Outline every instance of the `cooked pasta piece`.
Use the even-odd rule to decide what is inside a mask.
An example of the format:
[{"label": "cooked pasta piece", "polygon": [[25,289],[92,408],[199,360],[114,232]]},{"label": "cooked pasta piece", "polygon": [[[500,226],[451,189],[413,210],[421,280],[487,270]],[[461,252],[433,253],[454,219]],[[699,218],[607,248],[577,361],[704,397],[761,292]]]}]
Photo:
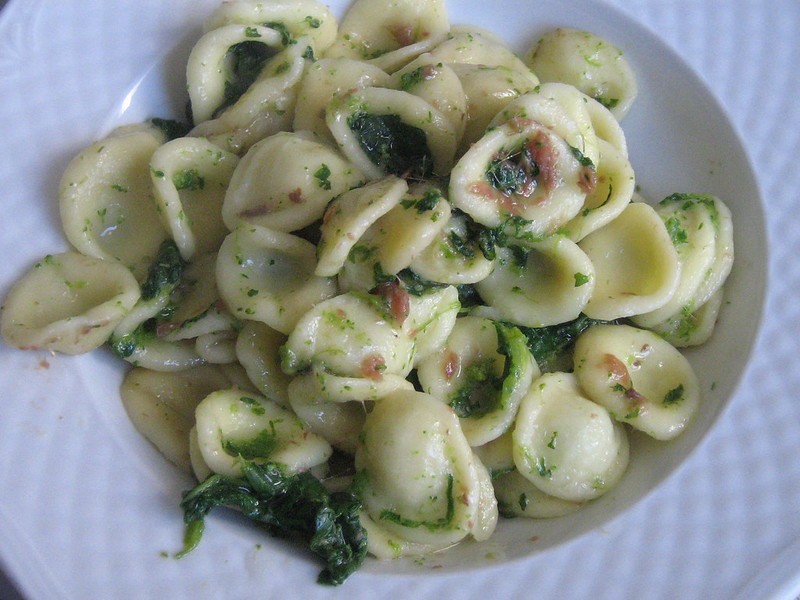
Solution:
[{"label": "cooked pasta piece", "polygon": [[241,475],[240,459],[262,462],[273,462],[281,464],[289,472],[303,471],[324,463],[332,453],[331,445],[323,438],[308,430],[293,413],[282,408],[275,403],[261,396],[233,388],[212,392],[198,404],[195,413],[198,445],[203,461],[215,473],[232,476]]},{"label": "cooked pasta piece", "polygon": [[493,33],[480,27],[469,25],[454,25],[450,30],[446,40],[440,43],[430,52],[433,60],[444,63],[482,65],[489,67],[505,67],[513,71],[520,72],[530,71],[524,63],[508,46],[503,40]]},{"label": "cooked pasta piece", "polygon": [[289,335],[287,342],[283,348],[282,367],[288,374],[296,374],[313,365],[319,366],[336,375],[367,378],[379,381],[388,374],[407,376],[411,369],[414,352],[414,340],[402,331],[402,322],[378,296],[352,292],[317,303],[299,321]]},{"label": "cooked pasta piece", "polygon": [[273,56],[266,59],[254,80],[233,103],[212,119],[198,123],[188,134],[192,136],[204,137],[221,148],[242,156],[257,142],[277,132],[289,130],[292,123],[293,110],[296,102],[298,85],[313,54],[313,47],[310,38],[299,38]]},{"label": "cooked pasta piece", "polygon": [[179,138],[166,143],[153,153],[150,163],[156,205],[167,229],[180,250],[184,259],[189,260],[197,253],[216,252],[228,231],[221,216],[222,205],[231,177],[238,162],[238,157],[217,147],[206,140],[195,138]]},{"label": "cooked pasta piece", "polygon": [[290,332],[302,315],[317,303],[336,294],[335,280],[314,275],[316,264],[315,249],[313,244],[293,235],[268,229],[260,226],[243,224],[228,235],[222,245],[216,262],[216,277],[220,295],[231,313],[238,318],[261,321],[285,335]]},{"label": "cooked pasta piece", "polygon": [[423,99],[440,112],[450,123],[455,133],[457,142],[461,139],[466,124],[467,114],[467,97],[458,75],[451,66],[433,60],[430,54],[425,54],[420,56],[392,75],[389,85],[394,88],[411,93]]},{"label": "cooked pasta piece", "polygon": [[512,427],[521,399],[527,392],[532,380],[540,374],[537,366],[527,347],[525,337],[515,328],[483,318],[468,316],[457,319],[446,341],[433,356],[418,365],[417,372],[422,390],[449,405],[458,415],[462,430],[471,446],[481,446],[499,437]]},{"label": "cooked pasta piece", "polygon": [[513,434],[513,455],[518,472],[544,493],[572,502],[585,502],[599,497],[615,486],[627,468],[629,456],[629,444],[626,432],[620,424],[616,423],[605,408],[586,397],[572,373],[553,372],[545,374],[533,382],[528,394],[522,399]]},{"label": "cooked pasta piece", "polygon": [[48,256],[39,261],[16,282],[7,295],[0,318],[0,331],[7,344],[22,349],[46,349],[67,354],[82,354],[101,346],[109,337],[116,326],[135,305],[141,294],[138,283],[129,270],[115,261],[86,256],[73,251]]},{"label": "cooked pasta piece", "polygon": [[251,223],[278,231],[289,232],[299,230],[322,218],[328,203],[338,195],[362,183],[364,178],[360,171],[334,149],[313,139],[302,133],[281,132],[263,139],[253,146],[242,159],[233,174],[222,207],[222,218],[230,230],[234,229],[241,223]]},{"label": "cooked pasta piece", "polygon": [[213,392],[231,387],[232,382],[229,376],[217,366],[204,365],[173,373],[164,373],[141,368],[134,368],[127,373],[120,387],[121,399],[129,418],[141,435],[149,441],[170,461],[187,473],[192,473],[189,444],[189,433],[195,423],[195,410],[200,401]]},{"label": "cooked pasta piece", "polygon": [[451,215],[436,238],[411,262],[410,268],[422,277],[429,280],[453,285],[474,284],[488,277],[495,266],[495,259],[487,259],[475,239],[470,239],[468,219],[465,215]]},{"label": "cooked pasta piece", "polygon": [[68,240],[79,252],[93,257],[116,260],[132,270],[137,279],[143,278],[161,243],[167,236],[154,202],[149,162],[154,152],[166,140],[159,129],[149,126],[127,126],[116,129],[108,136],[92,144],[71,161],[63,173],[59,187],[59,206],[63,229]]},{"label": "cooked pasta piece", "polygon": [[656,310],[668,302],[677,288],[680,275],[680,265],[677,254],[664,224],[650,205],[638,201],[628,205],[617,218],[579,241],[579,246],[588,256],[595,268],[595,290],[584,310],[585,314],[596,319],[611,320]]},{"label": "cooked pasta piece", "polygon": [[457,418],[450,408],[429,395],[413,391],[400,391],[378,401],[367,417],[355,456],[356,468],[363,483],[363,500],[368,533],[378,529],[384,533],[368,537],[369,551],[379,557],[394,557],[445,548],[470,536],[478,540],[486,539],[494,529],[497,518],[497,509],[488,472],[473,453],[461,431]]},{"label": "cooked pasta piece", "polygon": [[452,166],[457,144],[456,133],[447,117],[425,100],[406,91],[381,88],[369,87],[335,99],[327,107],[326,122],[343,153],[370,179],[377,179],[389,174],[424,178],[434,175],[446,175]]},{"label": "cooked pasta piece", "polygon": [[321,436],[335,448],[348,454],[354,454],[358,444],[358,437],[363,427],[367,411],[365,405],[359,401],[331,401],[321,395],[315,374],[305,374],[294,378],[289,385],[288,392],[292,410],[309,430]]},{"label": "cooked pasta piece", "polygon": [[382,68],[397,68],[429,49],[431,45],[443,39],[450,29],[445,0],[399,0],[388,3],[377,3],[372,0],[356,0],[349,8],[339,27],[337,39],[326,52],[327,57],[343,57],[361,60],[373,60]]},{"label": "cooked pasta piece", "polygon": [[681,310],[659,323],[649,328],[677,348],[682,348],[701,345],[709,340],[715,329],[717,320],[724,298],[724,287],[721,287],[705,302],[698,308],[693,309],[691,305],[684,306]]},{"label": "cooked pasta piece", "polygon": [[292,39],[308,36],[312,41],[317,54],[321,53],[332,44],[336,36],[338,25],[335,16],[325,4],[316,0],[273,0],[269,2],[254,0],[224,0],[208,18],[204,25],[206,32],[230,24],[261,25],[278,30],[285,39],[284,44],[290,43]]},{"label": "cooked pasta piece", "polygon": [[325,213],[320,227],[321,237],[317,246],[318,262],[315,274],[322,276],[332,276],[337,274],[344,266],[351,252],[371,226],[383,216],[398,205],[408,190],[408,182],[396,176],[391,175],[341,194],[330,203]]},{"label": "cooked pasta piece", "polygon": [[626,325],[598,325],[588,329],[577,340],[574,353],[574,369],[579,383],[591,399],[607,408],[615,418],[659,440],[670,440],[685,429],[698,408],[700,396],[699,382],[688,360],[674,347],[655,333]]},{"label": "cooked pasta piece", "polygon": [[363,61],[347,58],[322,58],[309,65],[299,86],[297,100],[294,113],[293,130],[298,131],[311,131],[323,141],[335,145],[335,140],[328,127],[325,114],[328,105],[333,99],[351,92],[368,87],[389,87],[390,76],[378,67]]},{"label": "cooked pasta piece", "polygon": [[286,335],[281,333],[261,322],[248,320],[243,323],[236,340],[235,350],[238,361],[244,368],[250,380],[262,395],[275,402],[283,408],[289,408],[289,398],[287,389],[291,378],[281,371],[280,360],[280,347],[286,342]]},{"label": "cooked pasta piece", "polygon": [[279,31],[265,26],[258,25],[228,24],[213,29],[204,34],[194,45],[187,61],[186,76],[193,121],[198,124],[211,120],[235,98],[230,98],[231,92],[238,85],[245,86],[248,82],[238,82],[237,78],[243,69],[238,63],[245,60],[241,55],[249,53],[263,62],[283,49],[282,37]]},{"label": "cooked pasta piece", "polygon": [[622,119],[629,111],[638,93],[635,75],[622,51],[599,36],[587,31],[561,27],[548,32],[525,54],[525,61],[543,82],[555,81],[571,84],[608,107],[618,119]]},{"label": "cooked pasta piece", "polygon": [[592,232],[606,225],[618,217],[633,199],[635,188],[635,176],[630,162],[617,148],[602,139],[598,138],[599,155],[595,181],[591,190],[587,195],[583,206],[579,213],[564,225],[561,230],[569,239],[578,242]]},{"label": "cooked pasta piece", "polygon": [[592,167],[582,165],[574,153],[570,142],[539,121],[525,118],[513,118],[487,133],[460,158],[452,170],[449,188],[449,196],[454,205],[468,214],[477,222],[492,228],[510,224],[516,237],[534,240],[540,240],[552,234],[578,213],[584,203],[587,192],[586,176],[594,172]]},{"label": "cooked pasta piece", "polygon": [[466,98],[467,106],[466,122],[457,154],[461,155],[483,136],[492,119],[514,99],[533,91],[539,85],[539,81],[533,73],[527,69],[516,69],[508,66],[465,63],[451,63],[450,67],[457,74]]},{"label": "cooked pasta piece", "polygon": [[484,314],[496,314],[497,318],[530,327],[543,327],[573,320],[587,307],[595,291],[597,278],[593,263],[580,247],[565,237],[553,236],[543,241],[531,243],[528,247],[513,247],[497,249],[498,258],[494,270],[484,279],[475,284],[476,289],[489,308]]},{"label": "cooked pasta piece", "polygon": [[[403,330],[414,343],[414,364],[418,365],[444,344],[455,324],[461,306],[457,289],[453,286],[438,286],[408,294],[408,310],[402,324]],[[397,299],[398,293],[391,288],[400,287],[395,284],[390,284],[390,290],[388,294],[388,302],[393,313],[397,313]],[[377,293],[385,293],[385,288],[379,288]]]},{"label": "cooked pasta piece", "polygon": [[599,163],[599,151],[596,134],[593,127],[590,115],[586,107],[587,97],[572,86],[558,83],[545,83],[537,86],[534,91],[522,95],[512,101],[496,114],[489,124],[490,129],[512,120],[530,120],[538,122],[552,130],[567,142],[569,146],[580,152],[580,157],[588,160],[588,164],[595,166]]},{"label": "cooked pasta piece", "polygon": [[684,201],[671,201],[663,202],[656,206],[656,211],[663,221],[676,250],[680,266],[680,276],[677,289],[668,302],[656,310],[633,317],[634,324],[648,329],[689,306],[690,313],[701,285],[705,283],[712,271],[717,258],[718,214],[715,203],[711,200],[707,203],[694,201],[688,198]]},{"label": "cooked pasta piece", "polygon": [[573,513],[582,507],[583,503],[565,500],[545,493],[515,469],[510,472],[501,474],[492,480],[500,514],[506,517],[522,517],[538,519],[561,517]]}]

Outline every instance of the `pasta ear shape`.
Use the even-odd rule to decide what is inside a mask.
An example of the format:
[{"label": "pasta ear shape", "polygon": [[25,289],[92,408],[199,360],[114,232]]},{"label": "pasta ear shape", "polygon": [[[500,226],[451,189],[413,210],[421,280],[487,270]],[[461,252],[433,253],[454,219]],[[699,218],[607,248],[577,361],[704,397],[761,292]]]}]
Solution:
[{"label": "pasta ear shape", "polygon": [[469,234],[467,217],[463,215],[451,215],[436,238],[411,262],[410,267],[414,272],[426,279],[451,285],[474,284],[488,277],[495,266],[495,260],[486,258],[478,244]]},{"label": "pasta ear shape", "polygon": [[676,290],[668,302],[659,308],[644,314],[636,315],[633,319],[638,326],[648,328],[658,324],[685,307],[691,308],[695,297],[712,270],[717,257],[717,243],[716,210],[713,215],[706,204],[688,200],[684,202],[663,202],[656,206],[656,211],[663,221],[666,227],[676,251],[680,265],[680,279]]},{"label": "pasta ear shape", "polygon": [[382,68],[389,69],[401,66],[443,39],[450,29],[445,0],[401,0],[389,3],[377,3],[372,0],[356,0],[349,8],[340,24],[337,39],[326,52],[326,57],[344,57],[359,60],[372,60]]},{"label": "pasta ear shape", "polygon": [[326,210],[320,227],[321,237],[317,247],[319,261],[316,270],[316,275],[327,276],[336,275],[344,266],[352,250],[375,222],[398,205],[408,190],[407,181],[395,176],[391,175],[344,193],[333,200]]},{"label": "pasta ear shape", "polygon": [[211,120],[230,102],[231,87],[237,85],[246,86],[247,82],[236,82],[238,54],[248,52],[262,62],[278,53],[283,47],[281,35],[277,30],[260,25],[226,24],[213,29],[204,34],[194,45],[187,61],[186,76],[193,122],[198,124]]},{"label": "pasta ear shape", "polygon": [[410,63],[392,75],[389,85],[394,88],[411,93],[423,99],[429,103],[446,117],[454,130],[457,141],[462,138],[467,118],[467,98],[460,80],[455,70],[449,65],[434,61],[429,53],[418,57]]},{"label": "pasta ear shape", "polygon": [[[588,172],[593,172],[593,167],[582,165],[573,150],[571,144],[558,133],[539,121],[525,117],[513,117],[487,133],[466,152],[453,167],[449,188],[449,196],[454,206],[467,213],[477,222],[491,228],[510,225],[509,234],[527,240],[540,240],[552,234],[578,213],[585,201],[586,193],[585,179]],[[550,106],[555,111],[562,111],[555,103]],[[573,124],[575,135],[579,136],[578,126]]]},{"label": "pasta ear shape", "polygon": [[619,216],[631,201],[635,190],[635,175],[629,161],[618,149],[602,139],[597,139],[599,150],[595,181],[579,213],[562,227],[561,232],[573,241],[578,242],[592,232],[609,223]]},{"label": "pasta ear shape", "polygon": [[321,53],[332,44],[336,36],[338,24],[335,16],[325,4],[316,0],[274,0],[267,2],[248,0],[227,0],[220,4],[206,21],[204,25],[206,31],[232,24],[240,24],[252,26],[260,25],[274,29],[281,33],[284,45],[290,44],[293,39],[308,37],[312,40],[317,53]]},{"label": "pasta ear shape", "polygon": [[466,122],[459,146],[459,156],[468,150],[470,146],[482,137],[493,118],[512,101],[520,96],[533,91],[540,82],[528,68],[514,68],[507,66],[464,63],[450,63],[449,67],[455,72],[459,79],[467,101],[467,108]]},{"label": "pasta ear shape", "polygon": [[291,128],[298,87],[308,62],[313,54],[312,41],[301,37],[264,62],[255,79],[232,104],[211,119],[199,123],[189,132],[189,136],[204,137],[219,147],[238,155],[243,155],[257,142],[280,131],[286,131]]},{"label": "pasta ear shape", "polygon": [[524,60],[543,82],[563,82],[573,85],[608,108],[620,120],[627,114],[637,95],[637,86],[635,76],[623,52],[601,37],[587,31],[568,28],[557,28],[545,34],[526,54]]},{"label": "pasta ear shape", "polygon": [[456,133],[447,117],[422,98],[401,90],[370,87],[334,100],[327,108],[326,122],[343,153],[370,179],[377,179],[389,174],[423,179],[433,175],[446,175],[452,166],[457,144]]},{"label": "pasta ear shape", "polygon": [[213,472],[234,477],[241,476],[240,459],[258,462],[272,462],[281,464],[287,472],[294,473],[304,471],[326,462],[332,452],[330,444],[323,438],[308,430],[293,413],[282,408],[275,403],[258,395],[244,392],[236,387],[212,392],[199,403],[195,411],[197,438],[198,446],[204,462]]},{"label": "pasta ear shape", "polygon": [[389,306],[380,296],[351,292],[318,303],[301,318],[290,334],[282,352],[282,367],[286,373],[295,374],[317,365],[332,374],[349,377],[362,377],[379,381],[386,375],[399,375],[405,378],[411,370],[414,353],[414,342],[403,330],[403,323],[391,311]]},{"label": "pasta ear shape", "polygon": [[353,91],[370,87],[389,87],[390,76],[378,67],[363,61],[347,58],[321,58],[309,66],[299,85],[293,125],[294,131],[311,131],[321,140],[335,146],[336,142],[328,127],[325,118],[326,108],[332,100]]},{"label": "pasta ear shape", "polygon": [[539,489],[528,479],[523,476],[514,468],[512,471],[498,475],[492,481],[498,503],[499,513],[506,517],[522,517],[538,519],[560,517],[573,513],[582,507],[582,503],[569,501],[547,494]]},{"label": "pasta ear shape", "polygon": [[671,440],[683,431],[697,410],[700,399],[699,382],[688,360],[673,346],[655,333],[626,325],[596,325],[583,332],[575,344],[574,365],[577,380],[590,398],[608,409],[616,419],[659,440]]},{"label": "pasta ear shape", "polygon": [[64,233],[71,244],[82,254],[99,258],[115,260],[130,268],[139,280],[143,278],[162,241],[168,237],[155,205],[149,164],[152,155],[165,140],[163,134],[154,127],[131,126],[117,129],[109,136],[92,144],[71,161],[65,170],[59,186],[59,205]]},{"label": "pasta ear shape", "polygon": [[251,382],[261,394],[285,408],[289,408],[289,398],[287,388],[292,379],[281,371],[280,360],[280,347],[286,342],[286,336],[261,322],[248,320],[243,323],[236,340],[235,350],[238,361],[245,370]]},{"label": "pasta ear shape", "polygon": [[216,263],[216,278],[220,295],[231,313],[238,318],[261,321],[285,335],[291,332],[300,317],[313,306],[336,293],[335,280],[314,276],[316,264],[315,249],[313,244],[295,236],[254,225],[242,225],[228,235],[221,246]]},{"label": "pasta ear shape", "polygon": [[525,338],[518,329],[483,318],[468,316],[457,319],[448,337],[435,353],[418,365],[417,374],[423,390],[450,406],[457,413],[464,434],[472,447],[481,446],[501,436],[512,427],[521,399],[527,392],[532,380],[540,375],[538,368],[527,347]]},{"label": "pasta ear shape", "polygon": [[232,175],[239,160],[237,156],[217,147],[206,140],[198,138],[178,138],[163,145],[154,152],[150,162],[152,180],[157,208],[167,228],[185,260],[191,259],[194,254],[216,251],[228,231],[220,215],[223,201]]},{"label": "pasta ear shape", "polygon": [[182,371],[170,373],[158,372],[142,368],[134,368],[127,373],[121,385],[120,390],[123,406],[136,429],[162,453],[167,459],[187,473],[192,473],[190,454],[190,432],[195,423],[195,408],[206,396],[218,390],[230,388],[232,382],[222,369],[215,366],[203,365]]},{"label": "pasta ear shape", "polygon": [[357,440],[365,420],[367,410],[362,402],[354,401],[335,402],[322,397],[315,374],[304,374],[293,379],[287,389],[293,411],[310,431],[324,438],[335,448],[348,454],[354,454],[358,444]]},{"label": "pasta ear shape", "polygon": [[488,67],[504,67],[513,71],[530,71],[524,63],[504,42],[493,33],[480,27],[470,26],[454,25],[450,30],[447,38],[430,51],[431,58],[437,62],[452,64],[461,64],[482,65]]},{"label": "pasta ear shape", "polygon": [[338,278],[342,289],[368,291],[407,268],[438,237],[452,214],[450,205],[437,187],[427,184],[419,184],[413,186],[400,202],[375,221],[351,248]]},{"label": "pasta ear shape", "polygon": [[581,239],[579,246],[591,260],[595,270],[595,286],[593,294],[584,310],[588,317],[603,320],[612,320],[652,311],[666,304],[675,292],[679,283],[680,267],[676,251],[663,222],[652,207],[642,202],[630,203],[612,222]]},{"label": "pasta ear shape", "polygon": [[583,502],[597,498],[615,486],[626,470],[629,457],[629,444],[627,435],[622,426],[614,421],[606,409],[586,397],[573,374],[554,372],[545,374],[533,382],[528,393],[522,400],[513,433],[513,455],[518,472],[544,493],[571,502]]},{"label": "pasta ear shape", "polygon": [[355,463],[364,483],[364,508],[369,525],[384,532],[383,536],[369,537],[370,551],[379,556],[386,556],[385,542],[392,540],[401,554],[414,554],[421,549],[444,548],[470,536],[483,540],[495,529],[497,510],[488,472],[473,453],[461,431],[457,417],[447,406],[429,395],[413,391],[399,391],[379,401],[367,416],[355,456]]},{"label": "pasta ear shape", "polygon": [[516,324],[531,327],[541,327],[563,323],[577,318],[587,306],[596,288],[597,277],[593,263],[577,244],[562,236],[554,236],[541,242],[531,243],[528,248],[516,246],[498,249],[498,256],[494,270],[484,279],[474,284],[481,297],[500,319]]},{"label": "pasta ear shape", "polygon": [[364,178],[360,171],[334,149],[299,133],[280,132],[256,143],[242,159],[233,174],[222,207],[222,218],[230,230],[242,223],[251,223],[278,231],[289,232],[298,230],[322,218],[328,203],[337,196],[361,183]]},{"label": "pasta ear shape", "polygon": [[139,284],[129,270],[117,262],[83,255],[75,251],[47,256],[35,264],[11,289],[6,298],[0,318],[0,331],[7,344],[22,349],[46,349],[67,354],[82,354],[101,346],[109,337],[116,326],[135,305],[140,296]]}]

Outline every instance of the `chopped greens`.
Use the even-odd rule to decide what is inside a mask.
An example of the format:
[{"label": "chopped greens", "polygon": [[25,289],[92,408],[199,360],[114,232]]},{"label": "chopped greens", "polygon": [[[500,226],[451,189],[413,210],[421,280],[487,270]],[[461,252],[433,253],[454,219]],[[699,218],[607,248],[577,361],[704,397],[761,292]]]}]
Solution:
[{"label": "chopped greens", "polygon": [[225,100],[214,112],[214,117],[218,116],[227,108],[235,103],[247,90],[257,78],[267,60],[275,54],[274,49],[259,41],[249,40],[231,46],[228,51],[228,57],[232,65],[229,72],[229,76],[226,80],[224,92]]},{"label": "chopped greens", "polygon": [[205,517],[216,507],[233,507],[249,518],[264,526],[271,535],[282,537],[296,537],[306,543],[309,549],[323,560],[325,565],[318,578],[319,584],[340,585],[363,563],[367,549],[367,535],[359,520],[361,502],[352,491],[329,493],[320,481],[308,472],[293,474],[285,473],[281,466],[273,463],[259,464],[243,459],[241,463],[243,476],[238,478],[214,474],[194,488],[184,493],[180,506],[184,512],[186,531],[183,550],[177,556],[183,556],[197,546],[203,533]]},{"label": "chopped greens", "polygon": [[447,528],[452,522],[455,515],[455,502],[453,489],[454,483],[454,479],[452,474],[448,474],[447,479],[446,502],[447,500],[446,514],[435,521],[424,521],[408,519],[393,511],[388,510],[383,510],[380,515],[381,519],[387,520],[407,528],[414,528],[423,527],[431,531],[435,531]]},{"label": "chopped greens", "polygon": [[354,133],[360,146],[372,162],[389,174],[419,178],[429,177],[433,170],[433,160],[425,132],[421,129],[405,123],[398,115],[391,114],[377,115],[364,112],[356,112],[348,118],[348,126]]},{"label": "chopped greens", "polygon": [[172,180],[176,190],[186,190],[195,191],[204,189],[205,185],[205,178],[195,169],[186,169],[173,174]]},{"label": "chopped greens", "polygon": [[156,127],[161,130],[168,140],[170,141],[187,135],[191,128],[188,124],[176,120],[166,119],[156,117],[151,119],[150,122]]},{"label": "chopped greens", "polygon": [[579,335],[589,327],[603,321],[598,321],[581,314],[577,319],[561,324],[540,328],[518,327],[526,337],[528,346],[542,372],[555,370],[561,358],[573,345]]}]

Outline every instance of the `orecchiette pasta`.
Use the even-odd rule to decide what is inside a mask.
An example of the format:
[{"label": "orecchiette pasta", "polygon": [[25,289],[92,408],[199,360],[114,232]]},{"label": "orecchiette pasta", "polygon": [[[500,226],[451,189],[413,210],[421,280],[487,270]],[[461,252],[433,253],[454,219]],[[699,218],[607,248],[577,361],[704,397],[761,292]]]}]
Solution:
[{"label": "orecchiette pasta", "polygon": [[543,81],[559,81],[571,84],[605,105],[620,119],[627,114],[637,94],[636,78],[622,52],[602,38],[590,32],[568,28],[558,28],[544,35],[535,46],[531,48],[525,58],[527,63],[540,77]]},{"label": "orecchiette pasta", "polygon": [[690,363],[679,351],[655,333],[623,325],[601,325],[591,328],[577,339],[574,358],[577,380],[588,396],[611,411],[614,417],[658,439],[664,440],[673,438],[685,428],[697,408],[700,394],[699,384]]},{"label": "orecchiette pasta", "polygon": [[624,472],[629,459],[629,445],[626,431],[614,420],[606,409],[586,397],[573,374],[566,373],[548,373],[535,380],[521,404],[513,433],[513,456],[518,472],[540,490],[552,496],[572,502],[584,502],[598,497],[614,486]]},{"label": "orecchiette pasta", "polygon": [[0,332],[8,345],[76,354],[106,345],[131,368],[122,382],[121,398],[135,428],[168,459],[201,481],[192,498],[221,483],[263,510],[257,466],[282,477],[276,486],[309,479],[331,498],[331,513],[348,497],[353,543],[379,558],[426,555],[469,539],[486,541],[501,516],[556,519],[570,514],[618,485],[631,459],[628,432],[635,429],[657,440],[670,440],[689,427],[702,401],[698,375],[678,348],[702,344],[713,334],[734,256],[732,216],[722,198],[678,192],[651,206],[635,190],[635,176],[621,120],[636,99],[636,79],[619,49],[591,33],[562,28],[547,33],[521,58],[495,33],[470,25],[451,27],[444,0],[356,0],[339,24],[329,9],[317,0],[227,0],[208,18],[187,62],[188,124],[163,120],[119,128],[91,145],[68,164],[58,191],[64,232],[75,250],[43,258],[10,290],[2,309]]},{"label": "orecchiette pasta", "polygon": [[118,263],[72,252],[49,255],[34,265],[12,288],[4,303],[0,328],[7,343],[21,348],[36,349],[40,348],[71,354],[85,353],[100,346],[108,339],[114,328],[134,306],[140,296],[139,286],[130,271]]},{"label": "orecchiette pasta", "polygon": [[117,260],[131,269],[138,278],[142,277],[167,234],[162,225],[154,202],[149,163],[154,152],[165,140],[163,134],[153,126],[131,126],[117,129],[109,136],[92,144],[71,161],[63,174],[59,188],[59,204],[64,233],[72,245],[81,253],[93,257]]},{"label": "orecchiette pasta", "polygon": [[[481,540],[489,536],[496,525],[497,510],[488,472],[473,453],[458,424],[458,420],[452,410],[431,396],[413,391],[392,393],[378,403],[367,417],[355,457],[356,468],[365,480],[364,501],[365,512],[375,527],[383,530],[387,539],[423,546],[427,551],[444,548],[469,536]],[[408,548],[400,554],[413,554],[413,548]],[[375,554],[384,554],[376,547]]]}]

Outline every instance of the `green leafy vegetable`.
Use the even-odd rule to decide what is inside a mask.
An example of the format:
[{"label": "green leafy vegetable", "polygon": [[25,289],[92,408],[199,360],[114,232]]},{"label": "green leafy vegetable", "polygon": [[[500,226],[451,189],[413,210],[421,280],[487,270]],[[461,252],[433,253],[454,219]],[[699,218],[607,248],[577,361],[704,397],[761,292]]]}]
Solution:
[{"label": "green leafy vegetable", "polygon": [[679,384],[679,385],[672,389],[667,392],[664,397],[662,403],[665,405],[674,405],[683,400],[685,390],[683,384]]},{"label": "green leafy vegetable", "polygon": [[680,220],[677,216],[673,215],[666,219],[665,224],[668,233],[674,246],[677,247],[688,242],[688,237],[687,233],[681,224]]},{"label": "green leafy vegetable", "polygon": [[155,117],[150,120],[151,123],[162,131],[167,138],[170,141],[187,135],[191,128],[188,124],[175,120],[159,118]]},{"label": "green leafy vegetable", "polygon": [[506,195],[511,195],[517,192],[530,181],[530,177],[535,177],[538,172],[538,166],[532,175],[522,166],[509,157],[497,158],[491,161],[486,172],[486,177],[492,187]]},{"label": "green leafy vegetable", "polygon": [[177,190],[186,190],[195,191],[204,189],[205,185],[205,180],[196,169],[187,169],[174,173],[172,180]]},{"label": "green leafy vegetable", "polygon": [[526,336],[528,346],[542,372],[551,371],[555,369],[564,355],[573,345],[579,335],[589,327],[602,321],[595,320],[581,314],[577,319],[561,324],[541,328],[519,327],[520,331]]},{"label": "green leafy vegetable", "polygon": [[205,517],[216,507],[233,507],[249,518],[264,526],[271,535],[298,538],[307,544],[308,548],[322,559],[326,565],[317,578],[319,583],[330,585],[340,585],[363,563],[367,549],[367,535],[359,520],[360,502],[353,492],[329,493],[319,480],[307,472],[287,475],[277,463],[258,464],[243,459],[241,464],[243,477],[237,478],[215,474],[185,493],[181,502],[186,530],[183,549],[177,556],[183,556],[197,546],[203,533]]},{"label": "green leafy vegetable", "polygon": [[354,133],[360,146],[373,163],[389,174],[419,178],[430,177],[433,169],[433,158],[427,142],[427,138],[423,130],[405,123],[398,115],[389,114],[377,115],[361,112],[356,112],[348,118],[348,126]]},{"label": "green leafy vegetable", "polygon": [[225,100],[214,112],[214,117],[218,116],[227,108],[235,103],[247,90],[257,78],[267,60],[275,54],[274,49],[259,41],[251,40],[232,45],[227,52],[231,66],[228,77],[225,82],[224,96]]},{"label": "green leafy vegetable", "polygon": [[185,264],[174,241],[168,240],[160,245],[155,261],[150,266],[147,277],[141,288],[141,299],[146,301],[165,294],[170,294],[181,279]]}]

